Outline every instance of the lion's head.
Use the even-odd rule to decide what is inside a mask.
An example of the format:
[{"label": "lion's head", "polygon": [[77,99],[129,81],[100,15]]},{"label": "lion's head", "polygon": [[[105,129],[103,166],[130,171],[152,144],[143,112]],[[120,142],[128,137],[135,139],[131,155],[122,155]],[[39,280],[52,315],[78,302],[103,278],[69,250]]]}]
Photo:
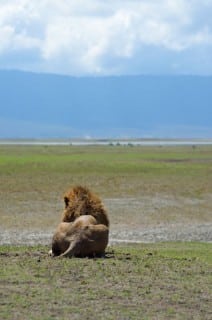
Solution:
[{"label": "lion's head", "polygon": [[108,227],[109,225],[109,221],[107,213],[100,198],[88,189],[88,188],[81,186],[76,186],[71,189],[65,193],[64,198],[65,208],[63,213],[62,222],[72,222],[76,220],[79,216],[84,215],[92,215],[96,219],[98,224],[103,224]]}]

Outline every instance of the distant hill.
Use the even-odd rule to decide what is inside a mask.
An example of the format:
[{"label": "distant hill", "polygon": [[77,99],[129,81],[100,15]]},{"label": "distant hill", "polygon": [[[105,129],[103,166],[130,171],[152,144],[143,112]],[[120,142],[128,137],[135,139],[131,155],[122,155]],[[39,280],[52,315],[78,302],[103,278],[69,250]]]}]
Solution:
[{"label": "distant hill", "polygon": [[52,138],[83,137],[89,136],[94,137],[181,137],[212,138],[212,77],[186,76],[133,76],[77,78],[73,77],[12,71],[0,71],[0,138]]}]

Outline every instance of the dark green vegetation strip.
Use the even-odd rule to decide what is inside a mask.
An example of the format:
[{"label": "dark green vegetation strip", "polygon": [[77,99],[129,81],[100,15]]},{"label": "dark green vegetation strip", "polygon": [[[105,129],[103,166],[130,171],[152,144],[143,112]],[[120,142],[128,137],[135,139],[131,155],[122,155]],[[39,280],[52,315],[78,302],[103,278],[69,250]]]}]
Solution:
[{"label": "dark green vegetation strip", "polygon": [[161,243],[153,245],[140,245],[118,246],[109,248],[105,259],[53,259],[47,256],[48,248],[39,246],[33,247],[18,247],[6,246],[0,247],[0,319],[6,319],[84,319],[198,319],[211,320],[212,278],[211,270],[212,264],[212,244],[196,243]]}]

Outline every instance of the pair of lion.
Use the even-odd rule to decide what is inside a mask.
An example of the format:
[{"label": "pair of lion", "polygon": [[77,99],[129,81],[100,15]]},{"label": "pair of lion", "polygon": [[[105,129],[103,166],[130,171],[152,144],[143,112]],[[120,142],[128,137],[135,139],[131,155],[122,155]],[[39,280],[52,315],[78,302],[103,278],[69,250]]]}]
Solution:
[{"label": "pair of lion", "polygon": [[75,256],[79,257],[92,256],[100,256],[104,255],[105,249],[108,243],[109,233],[109,219],[106,211],[99,197],[90,191],[88,188],[80,186],[75,186],[64,195],[65,209],[62,217],[62,221],[58,226],[52,240],[52,250],[49,251],[50,255],[62,257],[64,256],[68,257]]}]

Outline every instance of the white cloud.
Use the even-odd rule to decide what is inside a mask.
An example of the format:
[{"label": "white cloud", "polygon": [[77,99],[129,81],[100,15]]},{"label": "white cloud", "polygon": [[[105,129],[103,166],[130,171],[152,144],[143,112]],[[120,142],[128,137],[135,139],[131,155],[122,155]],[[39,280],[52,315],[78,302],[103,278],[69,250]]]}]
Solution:
[{"label": "white cloud", "polygon": [[6,26],[8,25],[0,27],[0,53],[10,48],[11,40],[14,34],[14,29],[10,26]]},{"label": "white cloud", "polygon": [[[155,62],[154,52],[158,51],[162,52],[160,59],[164,59],[168,56],[166,69],[170,72],[175,72],[171,65],[182,65],[178,57],[184,55],[184,59],[191,50],[198,52],[195,63],[189,65],[188,58],[186,69],[188,73],[195,73],[195,64],[199,63],[207,56],[212,56],[212,24],[211,20],[212,8],[212,1],[206,0],[201,1],[193,0],[161,0],[141,1],[135,0],[127,1],[115,0],[111,1],[91,0],[84,1],[80,0],[1,0],[0,5],[0,58],[4,56],[8,68],[11,62],[5,58],[14,53],[23,53],[25,57],[27,52],[37,52],[34,56],[34,64],[39,71],[45,71],[72,74],[110,74],[139,73],[148,72],[148,63],[150,72]],[[201,73],[212,72],[212,62],[208,61]],[[132,69],[135,64],[137,69]],[[158,71],[163,72],[158,66]],[[32,70],[34,65],[30,64]]]}]

